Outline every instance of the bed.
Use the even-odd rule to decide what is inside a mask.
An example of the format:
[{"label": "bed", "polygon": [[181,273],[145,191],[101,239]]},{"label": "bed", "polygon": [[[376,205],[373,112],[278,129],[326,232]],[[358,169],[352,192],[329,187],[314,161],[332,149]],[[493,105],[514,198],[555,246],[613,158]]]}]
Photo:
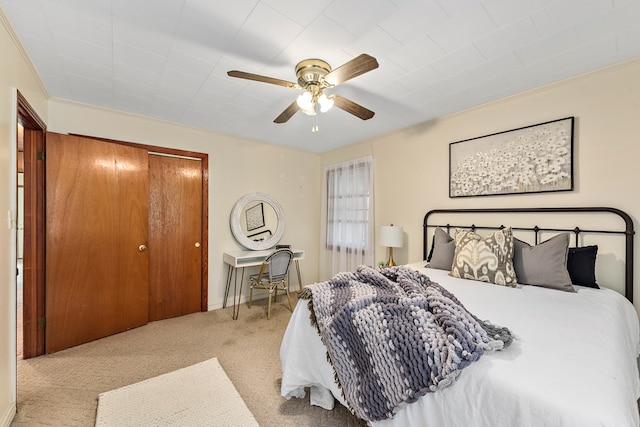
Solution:
[{"label": "bed", "polygon": [[[424,258],[433,263],[439,246],[435,232],[455,234],[454,244],[460,252],[463,245],[456,235],[466,230],[478,235],[508,232],[520,237],[520,256],[537,250],[538,262],[549,263],[543,258],[554,251],[556,236],[570,235],[572,248],[593,247],[592,235],[621,241],[619,256],[601,252],[607,270],[621,264],[620,283],[609,287],[604,272],[598,275],[599,286],[572,284],[571,289],[549,288],[539,284],[514,283],[510,286],[450,275],[459,256],[450,269],[426,267],[428,261],[421,261],[404,267],[420,273],[454,295],[470,313],[495,325],[509,328],[514,340],[499,351],[487,351],[480,358],[465,366],[452,384],[424,393],[414,401],[400,404],[394,409],[392,417],[368,422],[377,426],[541,426],[639,426],[638,403],[640,392],[637,358],[640,351],[640,332],[637,313],[631,302],[633,298],[633,222],[627,214],[615,208],[562,208],[437,210],[427,213],[423,222]],[[328,362],[328,349],[310,320],[309,300],[300,299],[292,315],[281,345],[282,378],[281,393],[284,398],[302,398],[310,391],[310,403],[331,410],[336,401],[353,411],[354,406],[344,398],[346,394],[334,380],[336,363]],[[435,224],[431,219],[451,215],[457,219],[479,214],[500,215],[503,221],[479,227],[472,222],[461,225],[447,221]],[[561,226],[545,225],[512,226],[521,217],[536,221],[542,217],[561,218]],[[574,225],[581,215],[606,227]],[[528,242],[522,243],[527,232],[532,235]],[[569,227],[566,216],[574,223]],[[615,218],[602,220],[602,216]]]}]

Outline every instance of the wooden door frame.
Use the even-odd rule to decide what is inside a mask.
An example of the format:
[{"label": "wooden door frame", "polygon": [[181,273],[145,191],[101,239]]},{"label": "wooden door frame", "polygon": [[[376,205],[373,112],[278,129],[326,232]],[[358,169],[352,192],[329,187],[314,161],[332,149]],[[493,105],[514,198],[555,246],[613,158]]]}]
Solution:
[{"label": "wooden door frame", "polygon": [[17,90],[17,121],[21,123],[24,129],[24,220],[23,232],[24,236],[23,257],[23,358],[28,358],[44,354],[45,348],[45,338],[44,323],[39,319],[44,319],[45,313],[45,305],[44,294],[45,290],[44,197],[44,163],[39,156],[45,149],[45,137],[46,125],[21,93]]},{"label": "wooden door frame", "polygon": [[208,154],[177,149],[155,146],[125,141],[116,140],[88,135],[80,134],[70,134],[73,135],[95,139],[107,142],[126,145],[138,148],[142,148],[154,153],[173,156],[187,157],[201,160],[202,174],[202,227],[201,248],[202,252],[201,285],[201,300],[200,309],[202,313],[208,311],[208,189],[209,185],[208,178]]}]

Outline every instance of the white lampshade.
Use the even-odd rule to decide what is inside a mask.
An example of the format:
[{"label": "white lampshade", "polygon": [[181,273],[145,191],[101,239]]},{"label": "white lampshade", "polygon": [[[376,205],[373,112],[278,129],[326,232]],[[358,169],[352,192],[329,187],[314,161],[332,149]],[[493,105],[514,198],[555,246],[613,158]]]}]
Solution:
[{"label": "white lampshade", "polygon": [[403,246],[403,231],[402,227],[396,226],[390,225],[392,226],[381,226],[379,234],[379,244],[383,246],[389,247],[393,247],[398,248]]}]

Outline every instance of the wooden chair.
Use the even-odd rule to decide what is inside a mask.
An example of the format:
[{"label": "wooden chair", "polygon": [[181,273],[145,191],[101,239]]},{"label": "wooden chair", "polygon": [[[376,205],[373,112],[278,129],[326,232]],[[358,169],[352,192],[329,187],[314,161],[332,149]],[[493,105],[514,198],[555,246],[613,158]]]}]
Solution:
[{"label": "wooden chair", "polygon": [[267,318],[270,319],[272,296],[276,299],[278,290],[285,290],[287,297],[290,311],[294,311],[293,310],[288,289],[288,275],[293,257],[293,252],[289,249],[278,249],[266,258],[262,265],[259,273],[250,276],[250,294],[248,307],[251,308],[253,293],[254,288],[268,291],[268,311]]}]

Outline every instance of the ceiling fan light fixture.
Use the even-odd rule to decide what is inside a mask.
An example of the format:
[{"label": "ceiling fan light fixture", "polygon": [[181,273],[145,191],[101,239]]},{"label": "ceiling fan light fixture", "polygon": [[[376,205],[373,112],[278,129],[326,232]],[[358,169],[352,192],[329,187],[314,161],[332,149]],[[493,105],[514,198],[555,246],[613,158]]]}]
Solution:
[{"label": "ceiling fan light fixture", "polygon": [[316,115],[315,108],[312,93],[306,91],[297,97],[296,103],[302,112],[308,115]]},{"label": "ceiling fan light fixture", "polygon": [[318,97],[318,102],[320,105],[320,111],[323,113],[328,111],[332,108],[334,104],[334,100],[332,98],[328,97],[323,93]]},{"label": "ceiling fan light fixture", "polygon": [[[288,105],[282,113],[274,119],[274,123],[285,123],[299,110],[306,115],[312,116],[317,120],[318,115],[331,109],[334,105],[338,108],[363,120],[368,120],[374,116],[374,112],[352,101],[337,94],[333,94],[329,96],[324,95],[323,90],[335,87],[360,75],[378,68],[378,61],[373,57],[364,53],[334,69],[325,61],[318,59],[307,59],[300,62],[296,65],[296,71],[297,83],[289,81],[236,70],[226,72],[230,77],[239,78],[272,84],[293,89],[302,89],[304,92]],[[313,127],[317,132],[317,126]]]}]

